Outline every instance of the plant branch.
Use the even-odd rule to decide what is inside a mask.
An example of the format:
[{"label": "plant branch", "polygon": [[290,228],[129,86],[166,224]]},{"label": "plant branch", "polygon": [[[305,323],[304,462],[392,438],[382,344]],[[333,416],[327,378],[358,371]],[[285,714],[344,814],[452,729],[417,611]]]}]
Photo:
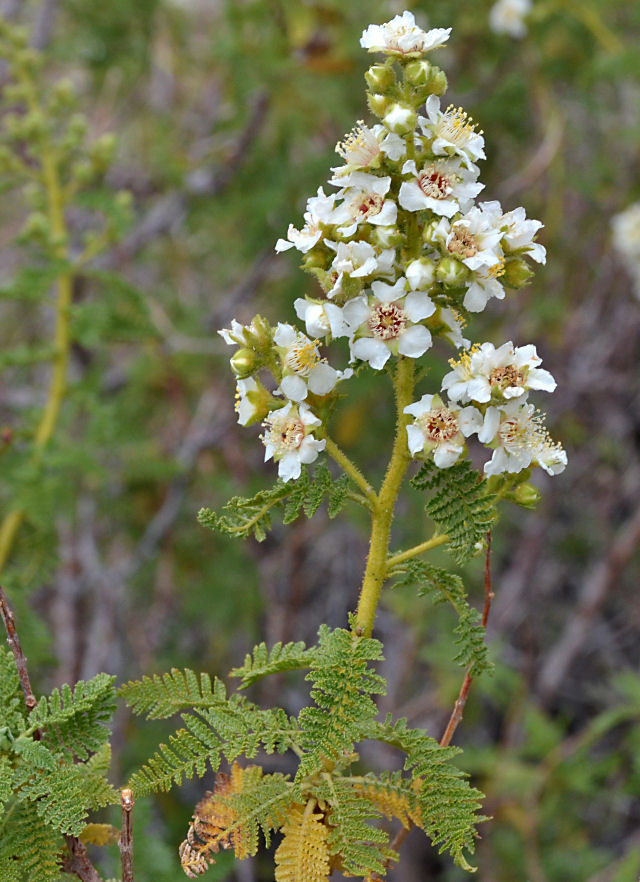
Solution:
[{"label": "plant branch", "polygon": [[395,566],[423,553],[448,542],[449,538],[447,534],[434,535],[431,539],[430,539],[407,550],[396,554],[388,558],[386,564],[388,572]]},{"label": "plant branch", "polygon": [[122,788],[121,793],[122,823],[119,841],[119,846],[121,854],[122,878],[122,882],[134,882],[133,861],[133,843],[132,820],[132,811],[135,803],[132,790],[128,788]]},{"label": "plant branch", "polygon": [[[15,624],[14,616],[3,588],[0,585],[0,614],[3,620],[7,634],[7,642],[13,654],[26,705],[29,712],[36,706],[37,702],[32,689],[26,663],[27,659],[21,647]],[[35,739],[39,741],[40,735],[39,731],[33,735]]]},{"label": "plant branch", "polygon": [[326,440],[326,451],[363,492],[371,508],[375,508],[378,503],[378,499],[377,495],[362,473],[359,469],[333,440],[323,433],[322,437]]},{"label": "plant branch", "polygon": [[62,868],[64,872],[75,874],[83,882],[102,882],[101,877],[93,865],[88,855],[87,850],[83,842],[76,837],[68,835],[64,835],[71,857],[63,858]]}]

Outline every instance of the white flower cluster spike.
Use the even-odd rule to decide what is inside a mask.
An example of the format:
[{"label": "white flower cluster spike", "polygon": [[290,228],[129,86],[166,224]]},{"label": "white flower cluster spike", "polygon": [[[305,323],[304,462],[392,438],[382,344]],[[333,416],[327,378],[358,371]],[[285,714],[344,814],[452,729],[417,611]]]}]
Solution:
[{"label": "white flower cluster spike", "polygon": [[[220,332],[227,342],[240,347],[231,360],[238,379],[238,417],[242,424],[264,420],[266,457],[276,460],[282,480],[296,479],[302,464],[312,462],[324,447],[321,417],[328,410],[323,404],[354,371],[332,367],[321,354],[321,341],[346,340],[350,363],[380,371],[391,369],[398,358],[421,359],[441,336],[457,348],[468,347],[442,385],[450,401],[428,393],[406,410],[416,419],[408,431],[408,446],[415,457],[433,456],[436,466],[448,468],[466,451],[466,439],[474,434],[494,451],[486,473],[516,472],[537,463],[550,472],[560,471],[567,457],[550,441],[527,400],[529,390],[553,390],[554,379],[541,368],[534,346],[472,346],[461,331],[471,313],[482,311],[492,297],[499,299],[524,285],[533,274],[528,260],[545,263],[545,248],[534,239],[542,223],[527,218],[523,207],[505,212],[497,201],[475,202],[483,187],[477,162],[485,158],[484,136],[462,107],[444,106],[439,99],[446,90],[446,76],[424,56],[447,43],[451,29],[422,30],[408,11],[384,24],[369,26],[362,35],[361,47],[387,57],[367,70],[368,105],[380,121],[372,126],[360,121],[335,148],[344,163],[331,169],[328,193],[321,186],[307,202],[302,226],[289,225],[287,236],[276,241],[276,252],[296,249],[303,257],[303,268],[316,279],[317,293],[295,300],[294,309],[307,332],[282,322],[273,330],[261,319]],[[271,391],[257,375],[266,370],[272,374]]]}]

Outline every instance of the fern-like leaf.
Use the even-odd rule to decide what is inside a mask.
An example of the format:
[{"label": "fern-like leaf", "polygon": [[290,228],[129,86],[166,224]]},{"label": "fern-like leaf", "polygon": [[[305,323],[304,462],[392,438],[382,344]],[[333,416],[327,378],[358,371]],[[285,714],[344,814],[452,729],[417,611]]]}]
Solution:
[{"label": "fern-like leaf", "polygon": [[0,646],[0,720],[3,727],[7,727],[15,736],[24,731],[26,724],[24,709],[24,699],[21,691],[19,679],[13,655],[9,649]]},{"label": "fern-like leaf", "polygon": [[492,664],[487,657],[486,634],[482,622],[481,614],[469,604],[461,577],[426,562],[413,560],[404,564],[396,570],[396,586],[418,585],[418,595],[426,597],[435,604],[450,603],[459,618],[455,629],[457,652],[454,660],[464,667],[472,664],[474,676],[478,676],[483,672],[492,670]]},{"label": "fern-like leaf", "polygon": [[141,680],[128,682],[119,688],[118,693],[138,716],[146,713],[146,719],[165,719],[185,709],[215,706],[226,703],[227,695],[225,684],[216,678],[212,687],[210,676],[204,672],[198,676],[188,668],[183,671],[174,668],[169,672],[163,675],[144,676]]},{"label": "fern-like leaf", "polygon": [[114,684],[115,678],[106,674],[99,674],[90,681],[79,681],[72,690],[67,684],[63,685],[61,690],[54,689],[50,696],[41,698],[29,715],[30,730],[40,729],[44,734],[44,742],[53,749],[84,760],[103,745],[108,738],[109,732],[106,725],[111,718],[116,706]]},{"label": "fern-like leaf", "polygon": [[297,780],[321,770],[324,760],[338,761],[343,755],[352,753],[355,742],[359,741],[362,727],[375,717],[377,710],[371,694],[385,694],[386,682],[368,666],[368,662],[382,660],[382,647],[378,640],[358,636],[353,632],[342,629],[331,630],[324,625],[320,628],[317,654],[307,678],[315,683],[310,693],[317,706],[304,708],[300,713],[298,720],[301,732],[301,744],[305,752],[299,766]]},{"label": "fern-like leaf", "polygon": [[426,503],[425,510],[442,531],[449,537],[448,545],[457,563],[463,563],[473,555],[495,519],[495,496],[487,491],[486,482],[466,460],[445,469],[438,468],[430,459],[420,469],[411,482],[417,489],[431,491],[433,495]]},{"label": "fern-like leaf", "polygon": [[297,805],[293,806],[282,829],[283,839],[275,853],[275,882],[325,882],[329,876],[329,856],[327,840],[328,830],[324,822],[323,813],[314,813],[315,800],[311,799],[307,806]]},{"label": "fern-like leaf", "polygon": [[264,676],[282,672],[309,668],[316,654],[315,648],[307,649],[303,641],[283,644],[278,642],[269,650],[264,642],[254,647],[252,654],[246,655],[244,665],[233,669],[229,676],[241,678],[242,682],[239,688],[243,689],[248,687]]},{"label": "fern-like leaf", "polygon": [[412,812],[415,810],[417,797],[414,789],[410,787],[410,782],[403,778],[400,772],[388,772],[377,776],[370,773],[362,778],[345,778],[352,786],[355,792],[367,798],[387,820],[399,820],[403,827],[410,829]]},{"label": "fern-like leaf", "polygon": [[2,829],[0,840],[0,882],[57,882],[60,878],[60,859],[64,846],[64,840],[62,835],[43,822],[36,812],[35,805],[25,801],[16,804]]},{"label": "fern-like leaf", "polygon": [[326,465],[321,464],[316,469],[312,479],[305,468],[297,480],[288,482],[278,481],[273,487],[260,491],[252,497],[233,497],[219,513],[207,508],[200,509],[197,520],[204,526],[234,537],[243,538],[253,535],[257,541],[263,541],[271,525],[271,516],[274,509],[283,506],[283,521],[286,525],[297,519],[302,511],[308,518],[314,515],[326,496],[328,500],[329,517],[335,517],[343,507],[349,497],[349,480],[345,475],[334,481]]}]

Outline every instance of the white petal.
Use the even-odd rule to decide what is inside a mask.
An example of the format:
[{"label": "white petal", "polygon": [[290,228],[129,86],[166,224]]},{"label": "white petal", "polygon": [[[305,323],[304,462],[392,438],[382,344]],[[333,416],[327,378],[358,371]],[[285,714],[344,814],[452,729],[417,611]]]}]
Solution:
[{"label": "white petal", "polygon": [[281,238],[280,237],[277,241],[275,248],[275,251],[279,253],[290,249],[294,247],[293,243]]},{"label": "white petal", "polygon": [[465,437],[469,437],[472,433],[479,432],[483,427],[483,418],[481,413],[473,406],[468,406],[461,409],[457,414],[457,418],[458,424],[462,433]]},{"label": "white petal", "polygon": [[397,300],[403,296],[406,290],[406,279],[402,277],[393,285],[380,281],[374,281],[371,287],[376,298],[383,303],[390,303]]},{"label": "white petal", "polygon": [[425,440],[425,436],[419,427],[414,424],[407,425],[408,446],[410,453],[413,455],[420,452],[424,449]]},{"label": "white petal", "polygon": [[285,454],[280,460],[278,464],[278,475],[285,483],[290,480],[299,478],[301,471],[301,463],[297,451]]},{"label": "white petal", "polygon": [[398,350],[400,354],[413,358],[420,357],[432,345],[432,337],[430,331],[422,325],[414,325],[403,332],[398,339]]},{"label": "white petal", "polygon": [[337,381],[338,377],[337,371],[331,366],[325,363],[318,363],[311,370],[308,380],[309,389],[315,394],[320,395],[326,395],[333,389]]},{"label": "white petal", "polygon": [[435,311],[436,307],[428,295],[418,291],[414,291],[408,294],[404,302],[404,307],[407,314],[411,321],[418,322],[431,316]]},{"label": "white petal", "polygon": [[297,333],[294,327],[289,324],[279,323],[274,334],[274,340],[277,345],[283,347],[289,347],[297,341]]},{"label": "white petal", "polygon": [[351,345],[351,352],[353,357],[368,362],[372,368],[379,370],[383,368],[390,356],[390,352],[386,345],[381,341],[373,338],[364,337],[354,341]]},{"label": "white petal", "polygon": [[481,443],[486,444],[490,443],[495,437],[500,424],[500,413],[496,407],[489,407],[485,413],[483,427],[478,433],[478,438]]},{"label": "white petal", "polygon": [[432,401],[435,396],[431,394],[424,394],[419,401],[413,403],[404,408],[403,412],[418,417],[432,409]]},{"label": "white petal", "polygon": [[527,385],[532,389],[541,390],[551,392],[555,390],[557,384],[551,373],[544,369],[535,368],[529,371],[527,378]]},{"label": "white petal", "polygon": [[467,396],[472,400],[481,403],[486,403],[490,401],[491,397],[491,387],[487,377],[474,377],[467,383]]},{"label": "white petal", "polygon": [[351,334],[369,318],[370,310],[366,296],[361,296],[348,301],[342,309],[342,316],[343,320],[347,325]]},{"label": "white petal", "polygon": [[291,401],[300,402],[304,400],[307,396],[307,383],[299,376],[293,375],[289,375],[282,378],[280,388],[284,396]]},{"label": "white petal", "polygon": [[420,211],[429,207],[426,196],[415,181],[401,183],[398,200],[401,207],[408,211]]},{"label": "white petal", "polygon": [[437,467],[442,468],[448,468],[454,464],[458,459],[464,448],[462,446],[453,444],[451,441],[447,443],[438,445],[434,451],[434,461]]}]

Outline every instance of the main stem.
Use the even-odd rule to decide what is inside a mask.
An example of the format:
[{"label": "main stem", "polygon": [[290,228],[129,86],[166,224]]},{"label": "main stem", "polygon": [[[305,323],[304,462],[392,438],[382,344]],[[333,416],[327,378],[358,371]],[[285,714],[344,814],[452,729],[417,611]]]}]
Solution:
[{"label": "main stem", "polygon": [[406,427],[411,418],[404,412],[404,408],[412,403],[414,388],[414,363],[412,359],[399,356],[394,382],[395,399],[397,416],[395,437],[391,456],[384,479],[373,510],[369,551],[356,616],[356,626],[366,637],[371,635],[377,607],[382,587],[387,575],[387,562],[390,534],[395,505],[403,478],[410,460],[407,439]]}]

